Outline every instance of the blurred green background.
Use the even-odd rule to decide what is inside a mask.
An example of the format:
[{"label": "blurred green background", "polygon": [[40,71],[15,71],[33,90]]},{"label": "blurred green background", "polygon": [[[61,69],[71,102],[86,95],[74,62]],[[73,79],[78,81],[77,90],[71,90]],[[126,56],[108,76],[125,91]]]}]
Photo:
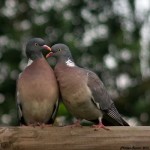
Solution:
[{"label": "blurred green background", "polygon": [[[80,66],[89,68],[98,74],[101,78],[114,101],[119,111],[127,120],[132,125],[150,125],[150,1],[148,0],[141,1],[141,0],[69,0],[33,0],[29,1],[13,0],[1,0],[0,3],[0,125],[16,125],[17,121],[15,97],[16,81],[18,75],[24,68],[27,62],[27,60],[24,52],[26,42],[33,37],[40,37],[46,40],[46,41],[50,46],[56,43],[64,43],[69,46],[76,63]],[[63,119],[69,118],[69,114],[65,109],[63,105],[60,106],[58,116],[67,116]],[[52,58],[48,58],[49,63],[53,65],[56,61]]]}]

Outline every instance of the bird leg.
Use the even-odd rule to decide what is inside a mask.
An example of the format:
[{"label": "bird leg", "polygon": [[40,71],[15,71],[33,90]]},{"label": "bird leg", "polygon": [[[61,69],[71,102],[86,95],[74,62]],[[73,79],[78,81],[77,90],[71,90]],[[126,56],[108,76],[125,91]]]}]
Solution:
[{"label": "bird leg", "polygon": [[94,129],[95,131],[99,129],[101,129],[110,130],[110,129],[106,127],[101,123],[97,124],[99,125],[93,125],[92,127],[96,128]]},{"label": "bird leg", "polygon": [[102,122],[101,118],[99,118],[99,124],[97,125],[93,125],[92,127],[96,128],[93,130],[98,131],[96,130],[103,128],[101,129],[109,130],[110,130],[110,129],[104,126]]}]

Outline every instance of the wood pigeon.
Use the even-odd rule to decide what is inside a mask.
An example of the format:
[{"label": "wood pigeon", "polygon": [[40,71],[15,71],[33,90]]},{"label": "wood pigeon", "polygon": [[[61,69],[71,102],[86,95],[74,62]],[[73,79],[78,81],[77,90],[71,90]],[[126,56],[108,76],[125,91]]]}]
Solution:
[{"label": "wood pigeon", "polygon": [[72,115],[79,119],[85,119],[99,124],[95,125],[96,128],[105,128],[103,124],[102,123],[102,118],[105,117],[105,119],[113,125],[120,126],[129,126],[127,122],[123,119],[117,110],[111,98],[107,92],[102,82],[97,75],[93,72],[89,70],[82,68],[78,67],[73,60],[71,53],[67,45],[61,44],[56,44],[51,47],[51,52],[47,54],[47,58],[51,56],[55,57],[57,62],[55,67],[54,70],[59,86],[63,102],[69,111]]},{"label": "wood pigeon", "polygon": [[58,107],[59,91],[56,78],[54,74],[54,72],[44,57],[42,53],[43,50],[50,50],[50,46],[49,48],[45,43],[43,39],[39,38],[34,38],[30,40],[29,40],[26,46],[26,54],[28,58],[29,59],[28,64],[24,70],[19,76],[18,80],[17,81],[17,87],[16,92],[18,111],[19,116],[20,124],[25,125],[33,125],[33,126],[37,125],[52,124],[54,121]]}]

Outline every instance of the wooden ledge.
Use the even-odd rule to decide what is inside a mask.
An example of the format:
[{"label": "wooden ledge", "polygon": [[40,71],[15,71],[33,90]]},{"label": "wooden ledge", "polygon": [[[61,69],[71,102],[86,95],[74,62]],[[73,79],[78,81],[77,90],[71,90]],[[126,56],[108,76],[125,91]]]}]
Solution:
[{"label": "wooden ledge", "polygon": [[77,127],[72,128],[70,127],[46,127],[42,129],[41,127],[0,127],[0,150],[150,150],[150,127],[146,126],[141,126],[139,127],[107,127],[111,130],[108,131],[103,129],[99,129],[98,131],[94,131],[94,129],[90,127],[81,127],[83,128]]}]

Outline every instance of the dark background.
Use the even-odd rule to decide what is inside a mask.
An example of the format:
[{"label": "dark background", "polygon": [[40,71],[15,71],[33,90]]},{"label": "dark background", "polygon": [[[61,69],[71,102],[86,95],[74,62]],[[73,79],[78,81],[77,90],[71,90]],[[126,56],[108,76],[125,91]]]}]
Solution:
[{"label": "dark background", "polygon": [[[16,81],[18,75],[24,68],[27,62],[24,52],[26,42],[33,37],[42,37],[50,46],[56,43],[64,43],[69,46],[76,63],[80,66],[89,68],[97,73],[104,83],[108,91],[114,100],[119,111],[128,121],[132,125],[150,125],[150,1],[148,0],[141,1],[141,0],[83,0],[34,0],[29,1],[15,0],[1,0],[0,3],[0,125],[16,125],[17,122],[15,97]],[[59,110],[58,116],[65,116],[66,121],[70,116],[62,104]],[[55,62],[53,58],[49,58],[49,62],[52,66]]]}]

